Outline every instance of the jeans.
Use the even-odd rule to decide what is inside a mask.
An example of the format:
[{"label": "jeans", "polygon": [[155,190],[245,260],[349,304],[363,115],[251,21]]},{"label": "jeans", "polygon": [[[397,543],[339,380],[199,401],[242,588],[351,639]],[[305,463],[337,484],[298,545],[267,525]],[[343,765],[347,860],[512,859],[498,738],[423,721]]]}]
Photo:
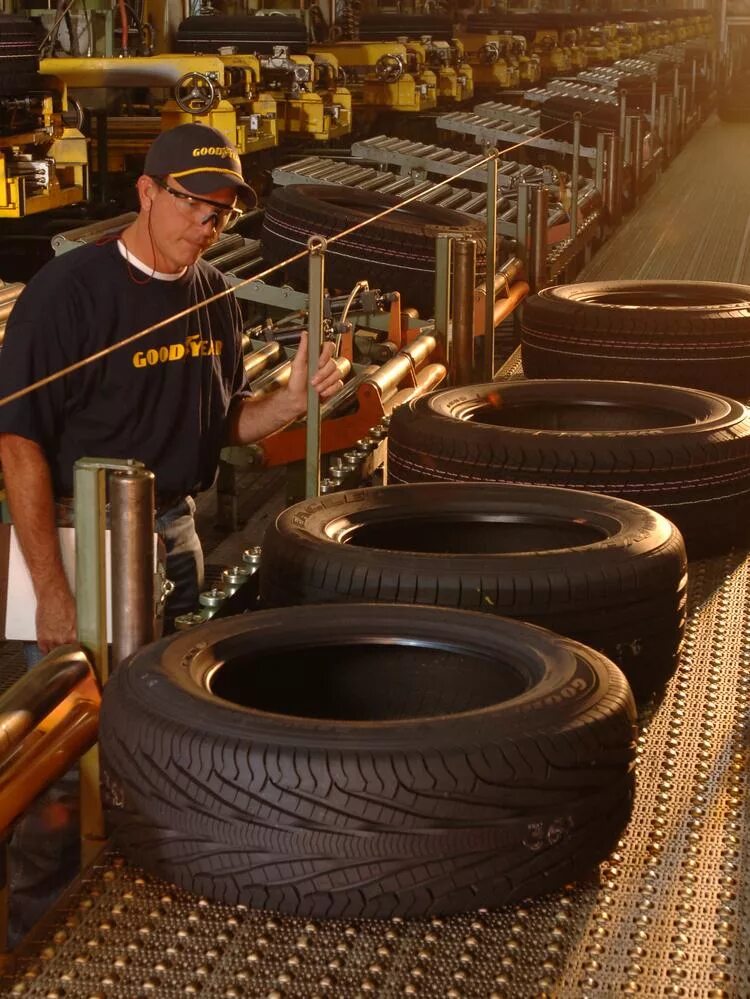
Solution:
[{"label": "jeans", "polygon": [[[14,947],[45,913],[78,871],[80,859],[79,772],[77,764],[35,800],[15,824],[9,843],[10,920],[9,931],[9,947]],[[155,529],[162,539],[166,550],[166,576],[175,586],[165,605],[164,618],[164,634],[174,631],[174,618],[197,608],[204,572],[203,555],[194,522],[195,502],[190,495],[168,510],[159,512],[155,522]],[[28,667],[32,668],[45,656],[35,643],[24,643],[24,653]],[[58,511],[60,520],[72,523],[72,507],[64,512]]]}]

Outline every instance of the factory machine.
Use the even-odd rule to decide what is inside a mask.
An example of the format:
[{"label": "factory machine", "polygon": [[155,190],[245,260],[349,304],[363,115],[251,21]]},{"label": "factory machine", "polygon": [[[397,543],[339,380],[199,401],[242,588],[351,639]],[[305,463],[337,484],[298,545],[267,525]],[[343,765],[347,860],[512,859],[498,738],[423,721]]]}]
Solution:
[{"label": "factory machine", "polygon": [[67,88],[59,78],[39,72],[39,47],[43,33],[34,22],[26,18],[0,14],[0,219],[16,219],[84,201],[88,196],[88,159],[79,106],[69,98]]}]

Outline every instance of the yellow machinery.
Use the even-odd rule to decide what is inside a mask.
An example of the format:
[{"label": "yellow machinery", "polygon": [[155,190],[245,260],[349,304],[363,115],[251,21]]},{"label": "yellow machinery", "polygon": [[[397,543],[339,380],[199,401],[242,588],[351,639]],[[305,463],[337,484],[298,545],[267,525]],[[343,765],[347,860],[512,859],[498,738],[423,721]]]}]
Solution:
[{"label": "yellow machinery", "polygon": [[437,103],[437,76],[425,63],[424,48],[414,43],[369,41],[346,41],[309,45],[309,53],[314,56],[335,60],[341,68],[356,111],[360,112],[366,109],[408,112],[419,112],[435,108]]},{"label": "yellow machinery", "polygon": [[484,31],[473,29],[457,32],[457,38],[464,47],[466,58],[473,71],[475,89],[486,91],[490,90],[527,88],[536,85],[542,78],[542,63],[538,53],[529,53],[527,38],[521,34],[513,34],[509,31],[488,30]]},{"label": "yellow machinery", "polygon": [[579,32],[577,28],[573,27],[564,28],[560,33],[560,40],[561,46],[567,54],[572,70],[576,73],[586,68],[588,64],[588,58],[584,48],[579,43]]},{"label": "yellow machinery", "polygon": [[59,58],[43,60],[43,72],[54,72],[71,88],[129,89],[147,87],[165,94],[157,112],[138,115],[111,114],[106,117],[107,171],[119,172],[127,168],[129,157],[142,157],[158,132],[194,120],[214,126],[233,139],[242,156],[278,146],[281,136],[301,137],[324,142],[351,132],[351,97],[348,89],[339,85],[340,69],[334,56],[290,55],[280,48],[271,55],[232,54],[228,55],[191,55],[180,53],[124,58]]},{"label": "yellow machinery", "polygon": [[407,41],[399,36],[398,41],[406,44],[407,51],[414,55],[418,64],[426,66],[435,73],[437,80],[437,97],[439,101],[457,103],[470,99],[474,92],[473,68],[466,60],[463,46],[459,39],[443,40],[435,40],[426,34],[418,41]]},{"label": "yellow machinery", "polygon": [[617,24],[617,35],[620,53],[621,58],[630,58],[635,57],[641,53],[643,48],[642,40],[637,24],[625,22],[622,22]]},{"label": "yellow machinery", "polygon": [[41,79],[42,88],[24,96],[0,96],[0,218],[19,218],[82,201],[88,197],[88,162],[86,141],[80,130],[80,115],[68,100],[66,88],[60,80],[52,76]]},{"label": "yellow machinery", "polygon": [[533,32],[533,38],[530,45],[531,53],[537,55],[541,64],[542,77],[552,77],[560,74],[569,73],[572,69],[570,58],[565,49],[560,46],[558,31],[550,28],[541,28]]}]

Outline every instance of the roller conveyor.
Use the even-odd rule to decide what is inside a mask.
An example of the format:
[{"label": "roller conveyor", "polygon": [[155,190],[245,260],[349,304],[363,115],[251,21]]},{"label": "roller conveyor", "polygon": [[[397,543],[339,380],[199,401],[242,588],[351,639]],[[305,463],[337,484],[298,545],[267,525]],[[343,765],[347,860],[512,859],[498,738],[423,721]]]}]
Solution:
[{"label": "roller conveyor", "polygon": [[39,999],[100,996],[104,999],[135,999],[139,996],[294,999],[416,996],[428,999],[530,999],[540,997],[611,999],[614,995],[677,996],[699,999],[750,995],[750,967],[743,939],[744,918],[750,899],[742,874],[750,847],[742,839],[750,779],[747,762],[750,696],[750,566],[744,553],[734,552],[725,557],[692,564],[688,631],[682,661],[661,705],[644,722],[640,737],[635,811],[623,840],[597,879],[507,910],[429,920],[374,922],[320,922],[210,904],[142,874],[108,855],[71,891],[40,931],[40,945],[29,944],[21,956],[19,971],[5,979],[6,994]]},{"label": "roller conveyor", "polygon": [[[478,142],[491,145],[504,144],[514,145],[523,143],[535,148],[572,155],[573,151],[572,143],[556,140],[552,134],[545,136],[538,125],[530,125],[506,123],[496,118],[472,112],[453,112],[436,117],[436,123],[438,128],[474,136]],[[580,151],[582,156],[593,159],[596,155],[596,148],[581,145]]]},{"label": "roller conveyor", "polygon": [[[634,814],[618,848],[597,877],[542,899],[502,910],[429,920],[376,922],[297,919],[210,903],[151,878],[108,854],[76,884],[21,953],[17,970],[0,978],[4,995],[51,999],[128,999],[200,996],[209,999],[325,999],[420,997],[427,999],[611,999],[619,995],[728,999],[750,997],[750,960],[745,928],[750,901],[747,873],[750,851],[746,828],[750,788],[750,563],[744,550],[690,565],[689,621],[681,663],[661,703],[643,714],[637,766],[638,782]],[[641,207],[599,252],[580,279],[679,277],[750,282],[750,189],[745,178],[750,129],[710,121],[644,197]]]}]

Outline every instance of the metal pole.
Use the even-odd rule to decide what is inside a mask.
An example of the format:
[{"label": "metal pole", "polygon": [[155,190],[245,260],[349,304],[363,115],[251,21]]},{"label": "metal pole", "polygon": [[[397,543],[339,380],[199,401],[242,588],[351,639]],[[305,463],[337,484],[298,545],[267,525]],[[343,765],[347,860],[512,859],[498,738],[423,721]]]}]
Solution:
[{"label": "metal pole", "polygon": [[642,133],[642,119],[640,115],[632,117],[633,139],[633,149],[632,166],[633,186],[634,204],[638,201],[642,168],[642,157],[643,153],[642,144],[643,140]]},{"label": "metal pole", "polygon": [[435,314],[434,319],[436,336],[443,349],[444,360],[447,367],[451,367],[453,349],[450,319],[451,307],[451,280],[452,268],[451,249],[453,237],[446,234],[439,234],[436,238]]},{"label": "metal pole", "polygon": [[537,292],[547,285],[547,243],[548,221],[548,193],[545,185],[532,185],[532,216],[531,225],[532,235],[530,284],[533,292]]},{"label": "metal pole", "polygon": [[651,127],[655,132],[657,129],[657,83],[656,78],[652,81],[651,106]]},{"label": "metal pole", "polygon": [[525,183],[520,183],[517,189],[517,199],[518,199],[516,224],[517,224],[517,242],[522,259],[527,268],[530,260],[529,233],[530,191],[529,186]]},{"label": "metal pole", "polygon": [[143,469],[112,473],[109,482],[111,509],[111,561],[116,570],[112,574],[112,668],[119,666],[122,661],[155,638],[154,547],[154,474]]},{"label": "metal pole", "polygon": [[627,106],[627,90],[620,91],[619,112],[619,133],[621,140],[625,140]]},{"label": "metal pole", "polygon": [[615,224],[620,221],[620,207],[619,170],[618,165],[620,149],[619,136],[614,132],[607,135],[607,170],[606,193],[606,203],[607,211],[610,221]]},{"label": "metal pole", "polygon": [[[106,471],[142,468],[142,463],[129,460],[101,460],[93,458],[81,458],[74,465],[74,512],[76,561],[75,588],[78,640],[87,652],[100,682],[104,684],[108,677],[106,548]],[[98,747],[94,746],[80,758],[80,796],[81,858],[83,866],[88,864],[99,852],[105,839],[104,821],[100,793],[100,775]]]},{"label": "metal pole", "polygon": [[659,97],[658,133],[664,150],[665,157],[667,154],[666,115],[666,95],[662,94]]},{"label": "metal pole", "polygon": [[604,196],[605,159],[605,135],[602,131],[597,133],[596,147],[595,170],[595,188]]},{"label": "metal pole", "polygon": [[[453,360],[450,370],[451,385],[470,385],[473,380],[474,357],[473,352],[473,332],[474,292],[476,284],[476,242],[472,239],[455,238],[453,242],[453,256],[454,266],[452,296],[453,306],[452,310]],[[493,282],[493,304],[494,302],[494,280]]]},{"label": "metal pole", "polygon": [[494,318],[495,286],[495,275],[497,268],[497,205],[498,183],[498,157],[496,153],[487,164],[487,209],[485,318],[482,373],[482,381],[491,381],[494,376],[495,327]]},{"label": "metal pole", "polygon": [[623,146],[623,155],[622,159],[624,164],[630,165],[632,158],[632,116],[626,115],[625,120]]},{"label": "metal pole", "polygon": [[578,229],[579,178],[581,129],[581,112],[575,112],[573,118],[573,154],[571,180],[570,235],[571,239],[575,239]]},{"label": "metal pole", "polygon": [[324,299],[324,256],[327,244],[324,238],[314,235],[308,239],[309,259],[308,318],[308,387],[306,433],[305,486],[305,498],[317,497],[320,492],[320,471],[321,467],[320,444],[320,397],[310,382],[316,373],[323,344],[324,329],[323,325]]}]

